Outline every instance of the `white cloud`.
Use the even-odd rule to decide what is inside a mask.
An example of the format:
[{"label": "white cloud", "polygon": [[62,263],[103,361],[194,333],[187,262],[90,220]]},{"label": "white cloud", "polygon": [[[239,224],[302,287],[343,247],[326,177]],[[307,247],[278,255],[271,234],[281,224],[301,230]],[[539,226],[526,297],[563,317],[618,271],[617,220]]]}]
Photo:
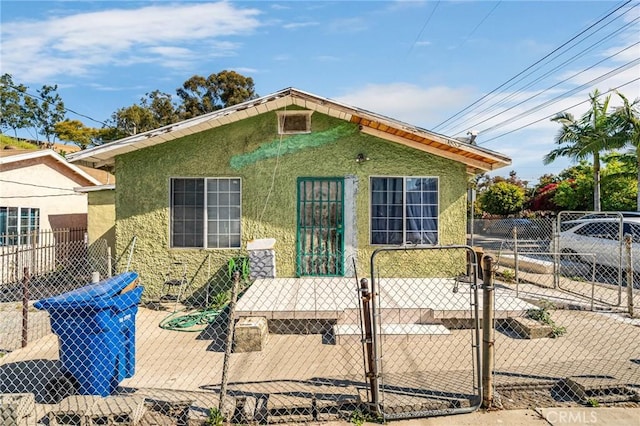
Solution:
[{"label": "white cloud", "polygon": [[[2,71],[18,76],[23,82],[50,80],[57,74],[84,75],[96,68],[114,64],[129,64],[133,58],[141,62],[154,62],[164,66],[172,64],[158,59],[174,60],[173,54],[177,52],[173,46],[179,44],[186,46],[179,52],[183,61],[190,55],[194,61],[198,55],[211,53],[199,50],[199,46],[222,37],[244,35],[252,32],[261,25],[257,18],[259,11],[255,9],[243,9],[226,2],[213,3],[196,3],[173,5],[149,6],[136,9],[116,9],[58,17],[40,21],[19,21],[3,23],[1,31]],[[227,51],[237,49],[238,44],[226,44]]]},{"label": "white cloud", "polygon": [[[630,81],[636,78],[640,77],[640,56],[634,58],[634,62],[630,63],[630,66],[626,67],[622,65],[614,66],[604,66],[592,68],[577,75],[571,79],[571,83],[577,85],[583,85],[587,84],[605,88],[613,88]],[[570,77],[577,73],[574,69],[560,76],[560,80]],[[615,68],[621,68],[618,70]]]},{"label": "white cloud", "polygon": [[437,87],[425,88],[410,83],[392,83],[390,84],[369,84],[361,88],[355,89],[336,98],[340,102],[373,111],[412,124],[425,127],[429,124],[432,125],[445,118],[452,110],[473,100],[474,92],[471,88],[452,88],[441,86]]},{"label": "white cloud", "polygon": [[350,18],[339,19],[335,20],[329,24],[329,29],[334,32],[343,33],[353,33],[362,31],[367,30],[368,26],[367,22],[363,19],[358,17]]},{"label": "white cloud", "polygon": [[246,67],[232,67],[231,69],[241,74],[254,74],[259,73],[259,70],[254,68]]},{"label": "white cloud", "polygon": [[315,56],[314,59],[321,62],[333,62],[340,61],[340,57],[329,55],[318,55],[320,56]]},{"label": "white cloud", "polygon": [[312,22],[308,21],[310,22],[301,22],[284,24],[282,28],[289,29],[296,29],[320,25],[320,23],[318,22]]}]

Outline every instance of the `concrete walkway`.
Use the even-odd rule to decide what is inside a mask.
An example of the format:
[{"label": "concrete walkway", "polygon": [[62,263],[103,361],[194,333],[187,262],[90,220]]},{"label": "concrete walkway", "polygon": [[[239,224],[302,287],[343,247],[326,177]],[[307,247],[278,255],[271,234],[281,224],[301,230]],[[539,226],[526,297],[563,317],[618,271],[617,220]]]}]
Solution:
[{"label": "concrete walkway", "polygon": [[[538,408],[536,409],[492,411],[484,411],[480,410],[472,413],[438,417],[397,421],[389,423],[393,426],[494,426],[564,426],[573,425],[640,426],[640,408]],[[316,423],[322,426],[342,426],[350,424],[346,422],[331,422],[327,423]],[[376,423],[365,423],[370,426],[379,425]]]}]

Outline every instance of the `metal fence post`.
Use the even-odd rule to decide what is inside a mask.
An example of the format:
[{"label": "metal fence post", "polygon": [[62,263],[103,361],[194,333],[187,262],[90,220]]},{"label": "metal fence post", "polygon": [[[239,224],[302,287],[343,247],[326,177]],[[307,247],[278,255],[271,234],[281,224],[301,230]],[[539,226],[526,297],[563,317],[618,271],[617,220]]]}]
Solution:
[{"label": "metal fence post", "polygon": [[22,348],[26,347],[28,343],[28,310],[29,296],[30,274],[28,267],[24,267],[23,271],[22,288],[22,340],[21,344]]},{"label": "metal fence post", "polygon": [[517,227],[514,226],[513,231],[514,245],[513,249],[514,253],[514,278],[516,285],[516,297],[519,297],[519,267],[518,244],[518,236]]},{"label": "metal fence post", "polygon": [[558,228],[558,223],[560,220],[560,214],[558,217],[558,221],[552,221],[551,242],[550,246],[554,260],[553,265],[553,287],[554,289],[558,288],[559,282],[560,260],[561,260],[560,256],[558,252],[559,248],[558,246],[559,240]]},{"label": "metal fence post", "polygon": [[221,382],[219,404],[219,412],[223,415],[225,415],[224,408],[224,404],[226,396],[228,381],[228,374],[230,357],[232,350],[234,334],[235,308],[239,289],[240,275],[240,271],[235,271],[233,274],[233,283],[229,305],[229,323],[227,333],[227,337],[223,365]]},{"label": "metal fence post", "polygon": [[494,365],[494,333],[493,322],[494,300],[493,259],[489,254],[483,258],[483,267],[484,271],[483,280],[483,315],[482,319],[483,323],[482,328],[483,337],[482,344],[482,372],[483,402],[482,404],[484,408],[491,408],[493,403],[493,382],[492,373]]},{"label": "metal fence post", "polygon": [[627,300],[628,310],[630,317],[634,317],[633,285],[634,278],[632,250],[632,237],[629,233],[624,236],[625,241],[625,245],[626,263],[627,264],[626,271]]},{"label": "metal fence post", "polygon": [[106,253],[107,259],[106,265],[107,267],[107,277],[112,277],[112,255],[111,248],[108,244]]},{"label": "metal fence post", "polygon": [[371,301],[373,295],[369,292],[368,281],[365,277],[360,280],[360,288],[365,335],[363,343],[366,347],[367,361],[368,368],[366,372],[366,376],[369,380],[371,391],[371,400],[370,402],[377,412],[378,408],[379,399],[378,376],[373,336],[372,313],[370,305]]}]

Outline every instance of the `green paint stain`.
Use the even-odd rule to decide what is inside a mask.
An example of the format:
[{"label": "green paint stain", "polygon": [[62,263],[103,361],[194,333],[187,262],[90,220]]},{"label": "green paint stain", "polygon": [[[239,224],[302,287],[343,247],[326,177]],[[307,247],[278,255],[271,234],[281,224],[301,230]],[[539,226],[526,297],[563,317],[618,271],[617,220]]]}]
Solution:
[{"label": "green paint stain", "polygon": [[331,143],[353,134],[357,131],[355,126],[344,124],[325,131],[299,135],[295,135],[280,139],[264,144],[254,151],[244,154],[231,156],[230,165],[232,169],[237,170],[260,161],[296,152],[308,148],[317,147]]}]

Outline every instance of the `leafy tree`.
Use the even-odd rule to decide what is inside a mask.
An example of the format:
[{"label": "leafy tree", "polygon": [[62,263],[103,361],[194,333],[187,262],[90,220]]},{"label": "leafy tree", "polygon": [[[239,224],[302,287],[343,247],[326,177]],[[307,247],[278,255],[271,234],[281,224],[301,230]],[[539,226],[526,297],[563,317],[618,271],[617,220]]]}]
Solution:
[{"label": "leafy tree", "polygon": [[602,179],[603,195],[602,203],[604,211],[627,211],[636,209],[637,185],[637,163],[634,161],[629,161],[629,154],[621,154],[614,152],[603,156],[603,161],[606,165],[604,170]]},{"label": "leafy tree", "polygon": [[571,114],[566,112],[560,113],[551,120],[563,125],[556,138],[556,143],[560,146],[549,153],[544,157],[544,163],[548,164],[560,157],[567,157],[573,160],[581,160],[593,156],[593,175],[594,179],[593,198],[593,206],[595,211],[601,211],[600,176],[601,170],[600,154],[609,149],[619,147],[619,143],[612,137],[613,131],[613,124],[608,112],[610,99],[610,95],[606,96],[603,102],[598,101],[600,94],[597,88],[590,96],[591,108],[578,120]]},{"label": "leafy tree", "polygon": [[480,200],[484,211],[491,214],[504,215],[514,214],[522,210],[525,200],[525,192],[524,188],[506,181],[501,181],[492,185],[481,195]]},{"label": "leafy tree", "polygon": [[624,143],[631,147],[635,151],[636,167],[636,189],[637,195],[635,208],[640,212],[640,98],[631,103],[622,93],[617,93],[623,102],[623,106],[616,109],[612,115],[613,123],[617,130],[616,135],[621,138]]},{"label": "leafy tree", "polygon": [[254,83],[252,78],[243,76],[233,71],[225,70],[217,74],[216,78],[217,92],[223,107],[229,107],[257,97],[254,87]]},{"label": "leafy tree", "polygon": [[194,75],[183,83],[182,87],[177,89],[177,94],[182,100],[182,104],[180,108],[181,118],[185,119],[194,117],[243,102],[250,99],[255,99],[256,95],[252,78],[243,76],[233,71],[224,70],[217,74],[213,73],[207,78],[198,75]]},{"label": "leafy tree", "polygon": [[560,172],[559,177],[561,179],[556,188],[553,200],[559,210],[565,210],[588,211],[593,210],[593,189],[594,185],[593,176],[593,169],[591,165],[586,162],[586,160],[583,160],[577,165],[566,169]]},{"label": "leafy tree", "polygon": [[150,108],[143,105],[133,104],[133,105],[121,108],[112,114],[111,118],[108,124],[112,127],[119,129],[124,136],[131,135],[155,129],[156,128],[153,114]]},{"label": "leafy tree", "polygon": [[559,183],[554,182],[550,182],[543,186],[538,186],[535,190],[534,195],[529,202],[531,210],[536,211],[557,211],[558,207],[553,200]]},{"label": "leafy tree", "polygon": [[29,120],[24,104],[24,99],[27,87],[21,84],[15,86],[11,74],[5,74],[0,77],[0,129],[12,129],[17,137],[17,130],[28,126]]},{"label": "leafy tree", "polygon": [[177,107],[175,106],[171,95],[166,93],[156,90],[146,94],[144,98],[141,99],[141,106],[149,108],[152,114],[156,129],[157,128],[177,122],[180,118]]},{"label": "leafy tree", "polygon": [[78,120],[65,120],[58,123],[56,123],[54,127],[56,135],[60,140],[70,142],[78,146],[82,149],[85,149],[94,144],[94,142],[99,132],[98,129],[88,127]]},{"label": "leafy tree", "polygon": [[25,97],[24,100],[29,122],[36,130],[36,134],[43,135],[48,143],[51,144],[55,135],[55,124],[65,119],[65,109],[64,104],[60,96],[57,92],[57,85],[51,86],[43,85],[41,89],[37,90],[38,97]]}]

